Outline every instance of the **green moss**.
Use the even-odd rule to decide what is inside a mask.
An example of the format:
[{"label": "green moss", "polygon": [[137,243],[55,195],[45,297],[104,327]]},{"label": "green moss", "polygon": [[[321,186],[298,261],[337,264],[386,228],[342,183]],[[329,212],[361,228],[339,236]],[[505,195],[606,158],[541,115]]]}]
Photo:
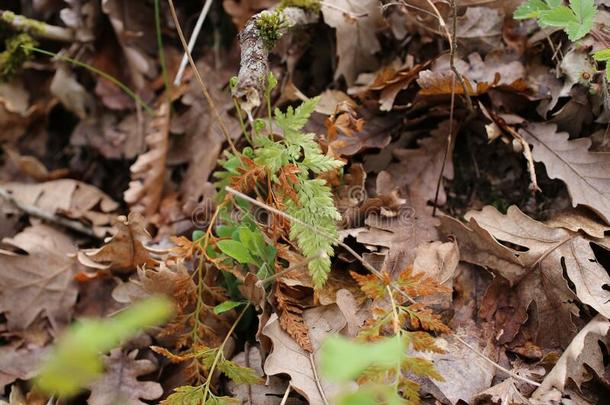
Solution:
[{"label": "green moss", "polygon": [[15,19],[16,15],[13,12],[9,11],[4,11],[1,15],[1,19],[6,22],[8,23],[12,23]]},{"label": "green moss", "polygon": [[5,82],[10,81],[23,65],[30,57],[32,52],[31,47],[36,46],[37,42],[27,33],[22,33],[8,38],[5,42],[5,50],[0,53],[0,82]]},{"label": "green moss", "polygon": [[256,21],[256,27],[260,36],[263,40],[265,45],[268,49],[272,49],[283,34],[282,30],[288,25],[282,13],[279,9],[272,12],[266,10],[260,14]]},{"label": "green moss", "polygon": [[320,12],[321,6],[320,0],[282,0],[280,4],[280,9],[283,9],[287,7],[295,7],[304,9],[304,10],[317,13]]}]

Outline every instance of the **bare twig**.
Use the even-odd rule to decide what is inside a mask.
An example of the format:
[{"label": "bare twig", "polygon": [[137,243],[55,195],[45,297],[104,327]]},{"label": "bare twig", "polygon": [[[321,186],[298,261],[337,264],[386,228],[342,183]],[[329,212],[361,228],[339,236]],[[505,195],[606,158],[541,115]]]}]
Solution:
[{"label": "bare twig", "polygon": [[14,30],[27,33],[33,36],[50,40],[65,42],[72,42],[76,39],[73,30],[66,28],[52,25],[20,15],[18,15],[10,11],[0,10],[0,21],[11,27]]},{"label": "bare twig", "polygon": [[[334,243],[344,248],[364,266],[368,270],[377,277],[381,278],[382,274],[370,264],[361,256],[346,244],[324,231],[302,221],[278,209],[268,205],[253,198],[230,187],[225,187],[226,191],[231,194],[247,201],[259,207],[281,216],[293,222],[295,222],[329,239]],[[457,335],[453,334],[457,341],[459,342],[499,370],[514,378],[534,386],[539,386],[540,384],[534,381],[519,375],[507,369],[495,362],[466,342]],[[392,282],[389,287],[400,294],[411,303],[417,302]]]},{"label": "bare twig", "polygon": [[[237,83],[233,91],[233,95],[238,101],[242,109],[250,116],[253,109],[261,105],[269,69],[269,50],[257,27],[257,21],[263,13],[259,13],[250,18],[239,35],[241,54],[240,68]],[[285,25],[280,28],[280,35],[295,27],[312,23],[318,20],[318,14],[296,7],[287,7],[280,12]]]},{"label": "bare twig", "polygon": [[225,123],[214,101],[209,92],[208,88],[202,78],[198,70],[190,52],[177,15],[173,0],[168,0],[172,17],[178,33],[181,42],[195,76],[199,84],[203,94],[207,101],[218,123],[225,138],[234,154],[238,155],[239,154],[231,138]]},{"label": "bare twig", "polygon": [[[206,1],[196,23],[188,43],[188,52],[192,53],[193,50],[203,24],[211,6],[213,0],[206,0]],[[174,85],[177,86],[179,85],[182,79],[186,66],[188,63],[188,57],[186,51],[182,58],[178,71],[174,80]]]},{"label": "bare twig", "polygon": [[81,222],[60,217],[52,213],[43,210],[35,206],[22,203],[15,199],[13,195],[7,190],[1,187],[0,188],[0,196],[20,210],[30,215],[41,219],[51,223],[57,224],[93,238],[101,239],[99,235],[96,235],[94,231],[90,228],[81,223]]},{"label": "bare twig", "polygon": [[326,397],[320,380],[318,376],[315,360],[313,353],[309,353],[309,357],[310,365],[312,370],[315,383],[319,392],[321,398],[324,405],[329,405],[329,403]]},{"label": "bare twig", "polygon": [[288,384],[282,399],[280,405],[284,405],[286,404],[289,397],[290,392],[291,390],[291,386],[289,382]]}]

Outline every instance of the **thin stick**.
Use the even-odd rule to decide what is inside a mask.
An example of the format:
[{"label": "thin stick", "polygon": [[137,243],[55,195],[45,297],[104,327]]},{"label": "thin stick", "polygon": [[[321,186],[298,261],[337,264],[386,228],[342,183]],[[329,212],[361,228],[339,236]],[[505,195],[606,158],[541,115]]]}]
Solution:
[{"label": "thin stick", "polygon": [[284,405],[286,404],[289,397],[289,395],[291,390],[291,386],[289,382],[288,384],[284,394],[280,404],[278,405]]},{"label": "thin stick", "polygon": [[321,398],[324,405],[329,405],[328,401],[326,397],[318,375],[316,367],[315,360],[313,353],[309,353],[309,357],[310,365],[312,370],[315,383],[318,390]]},{"label": "thin stick", "polygon": [[198,70],[190,52],[177,15],[174,5],[173,0],[168,0],[173,20],[175,25],[181,42],[190,64],[204,96],[206,99],[220,127],[222,132],[232,151],[236,155],[240,155],[231,138],[228,130],[223,119],[222,118],[217,107],[208,90],[208,88],[202,78]]},{"label": "thin stick", "polygon": [[93,238],[102,239],[102,238],[94,233],[93,230],[87,227],[80,222],[63,218],[34,206],[22,203],[15,199],[13,195],[7,190],[1,187],[0,188],[0,196],[20,210],[30,215],[52,223],[57,224]]},{"label": "thin stick", "polygon": [[[256,200],[228,186],[224,189],[229,193],[245,200],[259,207],[297,223],[308,228],[329,239],[334,243],[344,248],[351,254],[368,270],[377,277],[381,278],[382,274],[370,264],[364,260],[365,259],[347,245],[333,236],[322,230],[308,224],[284,212],[266,204]],[[502,371],[514,378],[535,386],[539,386],[538,382],[522,377],[498,364],[457,336],[453,334],[458,341],[478,355],[497,369]],[[401,294],[406,299],[413,304],[417,302],[392,282],[389,287]]]},{"label": "thin stick", "polygon": [[[197,21],[188,43],[188,52],[192,53],[202,27],[210,8],[213,0],[206,0],[206,1],[200,14]],[[182,79],[186,66],[188,62],[188,56],[186,51],[183,56],[177,73],[174,81],[174,85],[177,86],[179,85]]]}]

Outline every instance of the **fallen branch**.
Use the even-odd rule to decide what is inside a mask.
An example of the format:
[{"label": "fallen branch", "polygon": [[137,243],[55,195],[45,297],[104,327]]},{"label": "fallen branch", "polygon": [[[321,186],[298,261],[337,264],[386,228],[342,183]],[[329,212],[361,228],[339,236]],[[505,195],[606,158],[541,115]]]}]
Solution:
[{"label": "fallen branch", "polygon": [[14,30],[27,33],[33,36],[50,40],[66,42],[71,42],[75,40],[75,36],[73,30],[66,28],[52,25],[22,16],[9,11],[0,10],[0,21],[12,28]]},{"label": "fallen branch", "polygon": [[278,29],[277,35],[278,37],[299,26],[315,23],[319,18],[319,12],[310,11],[295,7],[287,7],[281,10],[265,11],[257,14],[250,18],[239,35],[239,39],[241,50],[241,60],[237,83],[233,91],[233,95],[238,101],[242,109],[251,115],[253,109],[261,105],[269,69],[269,59],[270,44],[260,31],[258,21],[272,12],[278,13],[278,17],[283,23]]},{"label": "fallen branch", "polygon": [[27,214],[51,223],[57,224],[93,238],[100,239],[100,237],[94,233],[94,231],[80,222],[61,217],[49,212],[42,210],[38,207],[22,203],[15,199],[11,193],[5,189],[0,187],[0,196],[17,208]]}]

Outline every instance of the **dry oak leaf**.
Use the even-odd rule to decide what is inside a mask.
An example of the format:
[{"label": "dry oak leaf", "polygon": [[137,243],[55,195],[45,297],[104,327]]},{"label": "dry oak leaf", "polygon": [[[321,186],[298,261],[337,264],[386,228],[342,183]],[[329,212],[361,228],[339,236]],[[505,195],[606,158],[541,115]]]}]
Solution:
[{"label": "dry oak leaf", "polygon": [[338,307],[334,305],[322,306],[310,309],[304,311],[303,316],[310,335],[314,353],[309,353],[302,349],[280,326],[278,316],[273,314],[263,328],[263,335],[271,339],[274,348],[265,361],[264,370],[269,377],[278,374],[288,374],[291,378],[290,383],[292,388],[301,394],[312,404],[320,404],[325,403],[318,387],[317,381],[323,390],[325,398],[330,398],[339,391],[339,387],[324,380],[318,380],[319,370],[311,367],[318,367],[316,355],[324,338],[343,329],[346,325],[346,321]]},{"label": "dry oak leaf", "polygon": [[477,403],[481,402],[486,403],[490,403],[500,405],[529,405],[530,403],[527,398],[526,398],[521,394],[516,385],[517,381],[513,378],[509,377],[502,382],[493,386],[478,394],[476,398]]},{"label": "dry oak leaf", "polygon": [[1,184],[3,188],[7,190],[19,203],[36,207],[51,214],[60,215],[91,225],[96,235],[103,236],[109,231],[109,227],[114,216],[112,212],[118,208],[118,204],[107,195],[95,187],[82,182],[70,179],[62,179],[36,184],[10,183]]},{"label": "dry oak leaf", "polygon": [[88,400],[88,405],[106,405],[111,404],[134,405],[147,405],[140,399],[149,400],[154,400],[159,398],[163,393],[163,389],[158,382],[148,381],[139,381],[138,377],[154,372],[158,366],[150,360],[146,359],[136,359],[139,350],[134,350],[129,353],[125,353],[119,348],[111,350],[110,354],[104,357],[104,361],[106,368],[105,373],[90,386],[91,394]]},{"label": "dry oak leaf", "polygon": [[163,102],[156,111],[155,117],[151,120],[145,140],[148,147],[147,152],[141,154],[130,168],[132,179],[129,184],[129,188],[124,193],[124,199],[132,211],[141,213],[147,218],[153,215],[159,207],[163,190],[166,170],[166,162],[168,150],[169,136],[170,111],[168,102]]},{"label": "dry oak leaf", "polygon": [[74,243],[68,236],[49,226],[40,223],[27,228],[13,238],[6,238],[2,241],[6,248],[0,249],[0,292],[0,312],[4,313],[9,330],[25,330],[41,314],[48,318],[54,328],[69,321],[77,296],[77,287],[72,279],[78,266],[72,255],[76,250]]},{"label": "dry oak leaf", "polygon": [[532,400],[544,402],[544,398],[556,390],[563,393],[569,378],[580,388],[581,384],[591,378],[590,370],[594,371],[598,376],[603,376],[605,372],[604,355],[607,349],[602,350],[601,343],[607,348],[609,343],[608,334],[610,327],[610,322],[601,315],[597,315],[578,333],[559,359],[553,368],[546,376],[540,385],[532,395]]},{"label": "dry oak leaf", "polygon": [[18,379],[23,380],[28,380],[32,378],[36,375],[41,359],[48,354],[48,348],[42,348],[32,345],[28,345],[23,348],[18,348],[19,344],[9,344],[0,347],[0,390],[4,390],[4,387]]},{"label": "dry oak leaf", "polygon": [[532,152],[534,160],[544,163],[550,178],[558,178],[566,184],[574,206],[582,204],[591,208],[608,223],[610,223],[610,153],[600,152],[590,152],[591,140],[587,138],[568,140],[569,135],[565,132],[557,132],[557,126],[553,124],[535,123],[520,130],[526,141],[533,146]]},{"label": "dry oak leaf", "polygon": [[382,49],[376,35],[376,31],[382,20],[379,2],[375,0],[336,0],[331,3],[322,2],[321,9],[325,23],[336,29],[338,63],[335,73],[335,79],[344,76],[348,84],[352,84],[360,72],[367,71],[376,68],[377,62],[374,54]]},{"label": "dry oak leaf", "polygon": [[145,246],[145,242],[150,240],[150,236],[145,227],[145,222],[141,215],[137,213],[130,213],[128,217],[120,216],[116,219],[115,224],[117,232],[108,243],[101,247],[96,249],[88,249],[80,250],[77,255],[79,262],[85,266],[93,269],[131,272],[139,266],[155,266],[157,263],[153,258],[150,251]]}]

